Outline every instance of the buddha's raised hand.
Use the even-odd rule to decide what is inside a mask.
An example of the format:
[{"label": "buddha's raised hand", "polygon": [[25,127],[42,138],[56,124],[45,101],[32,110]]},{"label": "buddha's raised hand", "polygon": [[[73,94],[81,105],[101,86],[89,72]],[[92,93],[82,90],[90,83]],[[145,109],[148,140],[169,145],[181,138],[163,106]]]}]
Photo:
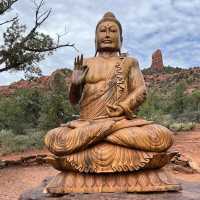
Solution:
[{"label": "buddha's raised hand", "polygon": [[71,79],[72,84],[78,85],[82,84],[85,80],[86,75],[88,71],[88,67],[85,65],[83,65],[83,55],[81,54],[80,58],[79,56],[75,57],[74,64],[74,68]]}]

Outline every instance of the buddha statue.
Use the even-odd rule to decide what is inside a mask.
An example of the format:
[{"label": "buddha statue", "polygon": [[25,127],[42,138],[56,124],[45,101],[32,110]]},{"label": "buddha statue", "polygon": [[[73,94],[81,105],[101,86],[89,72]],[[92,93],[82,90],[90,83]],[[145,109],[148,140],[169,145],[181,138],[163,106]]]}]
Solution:
[{"label": "buddha statue", "polygon": [[174,155],[174,152],[167,152],[173,143],[172,132],[166,128],[151,121],[145,120],[136,116],[136,111],[146,98],[146,89],[144,79],[139,67],[138,60],[121,53],[122,39],[122,28],[120,23],[117,19],[111,12],[107,12],[99,22],[96,27],[96,36],[95,40],[96,50],[95,56],[90,58],[85,59],[82,55],[75,58],[69,94],[69,99],[72,104],[80,104],[80,118],[62,125],[48,132],[45,138],[45,143],[48,149],[53,154],[46,159],[56,169],[60,172],[49,184],[46,188],[46,192],[53,193],[84,192],[139,192],[160,191],[177,190],[181,187],[170,179],[162,167],[167,164]]}]

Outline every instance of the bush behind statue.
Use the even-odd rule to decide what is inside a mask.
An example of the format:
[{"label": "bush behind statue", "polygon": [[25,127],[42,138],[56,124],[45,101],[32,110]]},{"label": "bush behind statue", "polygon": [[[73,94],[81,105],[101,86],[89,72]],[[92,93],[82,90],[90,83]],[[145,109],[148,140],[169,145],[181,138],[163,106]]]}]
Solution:
[{"label": "bush behind statue", "polygon": [[[182,123],[181,128],[177,131],[193,128],[195,123],[200,123],[200,90],[195,90],[190,94],[187,93],[185,83],[180,83],[172,90],[166,91],[163,87],[162,89],[154,88],[150,89],[146,100],[140,108],[138,114],[146,119],[155,121],[168,127],[171,128],[172,124],[177,123]],[[194,125],[185,125],[192,123]],[[189,128],[183,128],[187,126]]]},{"label": "bush behind statue", "polygon": [[22,135],[20,134],[16,135],[12,130],[4,130],[3,128],[0,132],[0,155],[7,153],[25,151],[23,150],[32,149],[38,149],[42,148],[44,144],[43,143],[44,137],[46,133],[45,131],[41,131],[36,129],[31,130],[27,130],[26,134]]},{"label": "bush behind statue", "polygon": [[56,127],[61,123],[65,123],[68,121],[73,119],[73,115],[78,112],[70,105],[68,101],[67,94],[61,91],[43,91],[39,89],[21,89],[16,91],[13,95],[6,97],[0,97],[0,153],[6,153],[17,151],[21,151],[32,148],[39,148],[43,146],[43,137],[47,130]]},{"label": "bush behind statue", "polygon": [[[42,146],[43,142],[43,134],[48,130],[58,126],[62,123],[73,120],[75,115],[78,113],[78,108],[74,108],[69,104],[68,95],[65,89],[61,90],[55,89],[48,91],[41,90],[41,89],[34,88],[32,89],[22,89],[18,90],[11,96],[6,97],[4,96],[0,96],[0,152],[6,152],[21,151],[30,148],[38,148]],[[200,123],[200,91],[198,90],[193,91],[190,95],[186,94],[185,84],[181,83],[171,90],[167,90],[155,88],[150,89],[146,100],[137,113],[146,119],[155,121],[175,131],[188,130],[192,129],[195,125],[195,123]]]},{"label": "bush behind statue", "polygon": [[64,123],[72,119],[72,116],[78,112],[70,105],[68,101],[67,94],[62,92],[49,91],[47,92],[37,89],[21,89],[16,91],[16,93],[11,96],[7,97],[0,97],[0,129],[10,129],[16,134],[25,134],[26,129],[34,128],[38,128],[47,130],[54,127],[58,126],[60,123]]}]

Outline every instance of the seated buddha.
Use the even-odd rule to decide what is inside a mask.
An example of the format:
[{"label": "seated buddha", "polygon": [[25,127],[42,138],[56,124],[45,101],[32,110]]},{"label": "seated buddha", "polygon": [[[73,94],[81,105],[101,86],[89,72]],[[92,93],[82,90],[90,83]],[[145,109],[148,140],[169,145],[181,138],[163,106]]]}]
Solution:
[{"label": "seated buddha", "polygon": [[[136,111],[146,98],[146,89],[144,79],[139,67],[138,61],[134,58],[125,55],[120,52],[123,40],[121,24],[111,12],[107,12],[99,22],[96,27],[96,36],[95,40],[96,50],[95,56],[90,58],[83,58],[83,55],[76,57],[74,63],[74,69],[72,74],[69,95],[70,102],[73,104],[80,104],[80,118],[62,125],[60,127],[50,130],[45,137],[45,143],[48,149],[53,155],[47,159],[55,168],[64,173],[71,172],[87,174],[98,174],[133,173],[142,170],[155,169],[163,167],[169,161],[172,155],[165,152],[169,149],[173,142],[171,131],[166,128],[151,121],[145,120],[136,116]],[[136,191],[134,189],[126,191]]]}]

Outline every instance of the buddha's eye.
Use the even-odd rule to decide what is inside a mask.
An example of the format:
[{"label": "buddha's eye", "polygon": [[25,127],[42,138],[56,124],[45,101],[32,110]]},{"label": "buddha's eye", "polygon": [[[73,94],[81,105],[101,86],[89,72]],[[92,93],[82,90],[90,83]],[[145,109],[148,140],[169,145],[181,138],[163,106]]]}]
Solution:
[{"label": "buddha's eye", "polygon": [[106,29],[104,28],[100,28],[100,32],[106,32]]},{"label": "buddha's eye", "polygon": [[117,32],[117,29],[113,28],[111,28],[110,31],[114,33],[115,32]]}]

